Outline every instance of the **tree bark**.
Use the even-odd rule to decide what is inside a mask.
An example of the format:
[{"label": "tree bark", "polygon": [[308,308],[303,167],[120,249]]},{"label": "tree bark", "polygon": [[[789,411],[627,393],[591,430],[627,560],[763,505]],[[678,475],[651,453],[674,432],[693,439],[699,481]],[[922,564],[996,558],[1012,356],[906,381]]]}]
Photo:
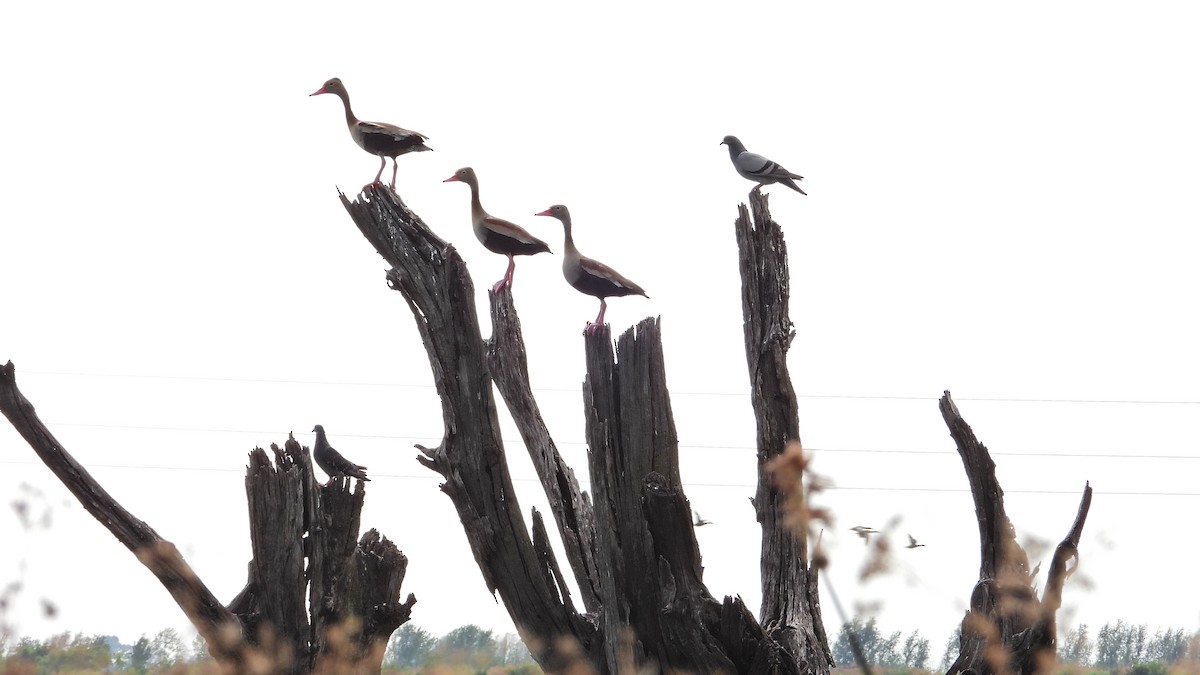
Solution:
[{"label": "tree bark", "polygon": [[[17,388],[12,362],[0,369],[0,410],[80,503],[155,574],[204,638],[211,654],[230,672],[302,673],[315,672],[379,672],[388,637],[409,617],[414,596],[401,603],[398,596],[408,562],[395,546],[373,530],[355,544],[364,493],[361,481],[352,494],[345,479],[317,486],[308,452],[290,436],[283,450],[273,445],[274,463],[261,448],[251,452],[246,480],[252,552],[247,585],[227,607],[221,605],[172,545],[118,504],[55,439]],[[306,593],[312,600],[306,609]]]},{"label": "tree bark", "polygon": [[[593,499],[589,501],[551,441],[530,390],[519,321],[509,288],[491,296],[492,338],[484,343],[476,318],[473,286],[460,256],[386,188],[368,185],[355,201],[340,197],[358,228],[392,267],[386,278],[408,303],[426,348],[443,410],[445,433],[438,448],[422,448],[421,462],[444,476],[442,488],[452,499],[488,588],[498,593],[538,662],[549,672],[563,672],[580,665],[574,658],[582,654],[605,674],[650,667],[666,672],[801,673],[793,656],[765,633],[738,598],[716,602],[705,587],[689,506],[680,483],[677,440],[668,392],[658,323],[648,319],[620,337],[615,352],[607,326],[584,340],[586,371],[584,397]],[[572,605],[561,571],[550,550],[545,528],[536,510],[531,541],[512,490],[490,386],[494,379],[512,413],[546,492],[588,615],[579,613]],[[575,646],[565,649],[563,637]]]},{"label": "tree bark", "polygon": [[486,585],[493,594],[498,593],[535,658],[546,670],[563,671],[577,658],[577,652],[563,648],[564,639],[587,653],[594,645],[595,626],[571,610],[545,561],[553,556],[547,548],[535,549],[519,507],[507,465],[493,396],[487,354],[476,316],[474,289],[462,259],[450,245],[431,231],[392,191],[381,186],[367,186],[353,203],[341,194],[343,204],[362,233],[393,268],[386,275],[391,288],[400,291],[411,310],[424,343],[442,404],[445,429],[441,443],[435,448],[418,447],[425,456],[417,458],[423,465],[440,473],[445,480],[441,487],[454,503]]},{"label": "tree bark", "polygon": [[735,230],[739,250],[745,344],[751,387],[751,400],[757,425],[758,486],[753,503],[762,531],[760,579],[762,594],[760,622],[805,668],[805,673],[824,674],[832,668],[832,656],[822,622],[817,585],[817,570],[809,567],[806,532],[797,532],[786,521],[785,507],[789,497],[777,487],[764,467],[782,452],[789,441],[799,441],[798,403],[785,358],[796,332],[789,316],[790,285],[786,245],[781,228],[770,216],[766,194],[750,192],[751,210],[740,204]]},{"label": "tree bark", "polygon": [[[599,577],[596,560],[595,519],[592,504],[580,487],[572,469],[564,462],[550,435],[530,387],[525,346],[511,291],[490,295],[493,332],[487,343],[488,366],[522,437],[547,498],[586,611],[597,612],[600,606]],[[560,587],[565,599],[569,598],[567,587],[560,582]]]},{"label": "tree bark", "polygon": [[609,663],[617,663],[618,632],[632,629],[635,664],[654,664],[664,672],[801,673],[793,658],[755,622],[739,598],[727,598],[719,604],[703,584],[701,558],[694,531],[690,505],[683,492],[678,465],[678,444],[666,382],[659,323],[649,318],[620,336],[615,353],[607,326],[586,339],[587,376],[584,393],[590,468],[596,508],[598,550],[603,558],[601,631],[606,637]]},{"label": "tree bark", "polygon": [[947,391],[940,400],[939,406],[964,465],[974,501],[980,536],[981,565],[979,579],[971,593],[970,608],[962,622],[959,656],[948,671],[948,675],[971,672],[980,675],[1016,673],[1024,675],[1048,672],[1054,667],[1056,655],[1056,612],[1060,608],[1063,587],[1074,568],[1068,568],[1069,560],[1078,558],[1078,546],[1091,501],[1092,489],[1087,484],[1073,525],[1053,556],[1043,597],[1039,600],[1033,587],[1036,571],[1030,572],[1027,554],[1017,541],[1014,529],[1005,511],[1003,493],[995,474],[995,465],[986,447],[976,438]]}]

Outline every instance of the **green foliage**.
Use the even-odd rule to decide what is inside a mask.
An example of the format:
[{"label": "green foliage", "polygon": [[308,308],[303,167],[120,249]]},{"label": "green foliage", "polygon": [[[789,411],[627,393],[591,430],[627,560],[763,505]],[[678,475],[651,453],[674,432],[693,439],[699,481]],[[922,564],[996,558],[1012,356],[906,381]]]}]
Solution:
[{"label": "green foliage", "polygon": [[1146,658],[1152,661],[1168,664],[1173,664],[1177,663],[1186,657],[1191,636],[1182,629],[1169,629],[1159,630],[1149,642],[1146,649]]},{"label": "green foliage", "polygon": [[1058,641],[1057,657],[1060,663],[1083,666],[1088,665],[1091,661],[1091,656],[1094,646],[1089,636],[1087,623],[1081,625],[1069,631],[1060,637]]},{"label": "green foliage", "polygon": [[410,623],[406,623],[394,633],[389,642],[384,658],[384,662],[389,665],[402,668],[415,668],[426,664],[430,655],[438,641],[428,632]]},{"label": "green foliage", "polygon": [[177,631],[172,628],[166,628],[155,635],[150,644],[150,664],[154,666],[171,666],[181,664],[185,661],[188,651]]},{"label": "green foliage", "polygon": [[465,665],[481,670],[495,662],[496,644],[491,631],[485,631],[477,625],[469,624],[455,629],[440,638],[433,651],[433,655],[439,660],[450,665]]},{"label": "green foliage", "polygon": [[879,631],[874,617],[865,622],[856,617],[852,622],[843,625],[832,648],[835,665],[844,666],[852,666],[856,663],[850,637],[856,638],[868,664],[879,666],[924,668],[928,661],[929,641],[921,637],[915,630],[904,643],[902,655],[900,646],[901,632],[897,631],[885,637]]},{"label": "green foliage", "polygon": [[85,637],[81,634],[60,633],[42,642],[31,638],[22,638],[8,654],[8,658],[17,661],[24,661],[33,665],[38,673],[53,673],[69,671],[80,672],[101,672],[110,668],[113,661],[111,652],[105,638],[101,636]]},{"label": "green foliage", "polygon": [[1128,666],[1143,660],[1147,644],[1146,636],[1147,630],[1145,625],[1134,626],[1119,620],[1116,625],[1106,623],[1097,634],[1095,665],[1113,670],[1118,666]]},{"label": "green foliage", "polygon": [[151,642],[144,634],[132,647],[129,654],[129,665],[131,670],[136,673],[145,673],[150,661],[152,655]]},{"label": "green foliage", "polygon": [[913,668],[921,670],[925,670],[928,666],[930,645],[929,640],[922,637],[918,631],[913,631],[905,641],[902,654],[904,665],[909,668]]},{"label": "green foliage", "polygon": [[1139,663],[1131,667],[1126,675],[1168,675],[1169,669],[1165,663],[1158,661],[1147,662]]},{"label": "green foliage", "polygon": [[947,642],[939,669],[944,672],[949,670],[949,669],[959,655],[961,648],[961,624],[955,628]]}]

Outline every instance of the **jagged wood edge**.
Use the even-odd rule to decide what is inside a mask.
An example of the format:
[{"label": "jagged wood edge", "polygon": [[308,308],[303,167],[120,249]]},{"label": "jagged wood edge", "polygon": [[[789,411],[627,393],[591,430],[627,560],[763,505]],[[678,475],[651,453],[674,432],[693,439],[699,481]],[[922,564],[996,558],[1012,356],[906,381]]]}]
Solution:
[{"label": "jagged wood edge", "polygon": [[762,531],[760,578],[762,597],[760,619],[764,627],[810,673],[827,673],[834,663],[821,615],[818,588],[818,571],[808,565],[806,533],[795,533],[786,521],[787,496],[773,483],[764,466],[782,452],[789,441],[799,440],[798,403],[785,357],[797,332],[789,316],[790,285],[786,243],[780,225],[771,218],[766,194],[750,192],[750,208],[740,204],[735,233],[739,251],[739,270],[742,282],[743,327],[752,401],[757,427],[758,484],[753,503]]},{"label": "jagged wood edge", "polygon": [[390,287],[401,292],[414,317],[428,355],[436,387],[441,399],[445,431],[441,444],[434,448],[417,446],[424,454],[416,459],[445,478],[441,487],[454,503],[475,558],[490,591],[497,593],[542,668],[561,671],[564,661],[575,657],[561,653],[564,636],[586,651],[591,650],[595,626],[567,607],[555,584],[541,571],[538,552],[534,547],[515,496],[503,449],[483,343],[476,315],[472,281],[461,258],[451,246],[436,234],[387,187],[368,185],[353,202],[339,192],[340,199],[358,228],[392,267],[386,274]]},{"label": "jagged wood edge", "polygon": [[1028,555],[1016,540],[1015,530],[1005,511],[1003,495],[989,450],[978,439],[959,411],[948,390],[939,400],[939,408],[964,465],[974,502],[980,537],[980,577],[972,591],[968,610],[961,624],[960,654],[948,670],[948,675],[972,672],[982,675],[1015,672],[1025,675],[1047,671],[1054,664],[1056,641],[1056,612],[1061,606],[1063,586],[1073,569],[1066,567],[1069,560],[1078,558],[1078,545],[1091,503],[1092,489],[1086,486],[1074,521],[1064,540],[1056,547],[1042,600],[1038,601],[1033,585],[1036,572],[1030,572]]}]

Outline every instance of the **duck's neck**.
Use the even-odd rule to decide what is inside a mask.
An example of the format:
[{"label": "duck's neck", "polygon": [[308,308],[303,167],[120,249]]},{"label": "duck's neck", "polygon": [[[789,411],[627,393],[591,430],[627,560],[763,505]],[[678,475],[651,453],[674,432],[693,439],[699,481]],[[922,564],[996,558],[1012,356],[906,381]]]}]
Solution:
[{"label": "duck's neck", "polygon": [[564,256],[571,258],[578,259],[579,255],[578,251],[573,241],[572,230],[572,224],[570,214],[564,214],[560,219],[564,228]]},{"label": "duck's neck", "polygon": [[358,124],[359,120],[355,116],[352,111],[348,93],[342,91],[337,93],[343,104],[346,118],[348,125],[352,127]]},{"label": "duck's neck", "polygon": [[475,222],[481,222],[487,215],[482,207],[479,195],[479,188],[476,180],[468,180],[467,183],[471,192],[471,209],[472,217]]}]

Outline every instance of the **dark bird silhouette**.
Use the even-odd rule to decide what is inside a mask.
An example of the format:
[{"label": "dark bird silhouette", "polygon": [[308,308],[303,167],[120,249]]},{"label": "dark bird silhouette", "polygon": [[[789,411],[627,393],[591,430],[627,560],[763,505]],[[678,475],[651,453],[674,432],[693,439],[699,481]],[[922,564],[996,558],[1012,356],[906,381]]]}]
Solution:
[{"label": "dark bird silhouette", "polygon": [[706,526],[704,525],[712,524],[712,521],[707,520],[702,517],[698,512],[693,509],[694,521],[694,526],[697,527]]},{"label": "dark bird silhouette", "polygon": [[605,264],[580,254],[573,241],[571,216],[566,206],[558,204],[534,215],[555,217],[563,223],[565,235],[564,256],[562,267],[564,277],[571,286],[582,293],[592,295],[599,298],[601,302],[600,311],[595,321],[588,324],[585,330],[585,335],[592,335],[602,327],[606,310],[606,298],[633,295],[648,297],[643,289]]},{"label": "dark bird silhouette", "polygon": [[879,532],[867,526],[856,526],[850,529],[855,532],[859,537],[863,539],[865,543],[869,543],[869,536],[872,534],[876,534]]},{"label": "dark bird silhouette", "polygon": [[492,287],[492,292],[497,293],[506,285],[511,288],[515,266],[514,255],[531,255],[542,252],[550,252],[550,246],[516,224],[490,215],[482,208],[479,196],[478,180],[472,167],[463,167],[442,182],[452,182],[459,181],[467,184],[471,191],[471,209],[474,232],[481,243],[490,251],[508,256],[508,267],[505,276]]},{"label": "dark bird silhouette", "polygon": [[910,533],[908,536],[909,543],[906,548],[912,549],[925,546],[925,544],[919,543],[917,541]]},{"label": "dark bird silhouette", "polygon": [[344,457],[328,443],[323,425],[315,425],[312,431],[316,433],[316,440],[313,452],[313,457],[320,468],[329,475],[330,479],[338,475],[344,475],[364,481],[370,481],[365,472],[367,467],[355,464]]},{"label": "dark bird silhouette", "polygon": [[792,173],[777,163],[763,156],[747,151],[744,145],[737,137],[730,135],[725,137],[721,143],[727,145],[731,159],[738,173],[742,176],[757,183],[752,191],[757,192],[766,184],[780,183],[802,194],[807,194],[795,184],[794,180],[802,180],[803,176]]},{"label": "dark bird silhouette", "polygon": [[397,170],[396,157],[410,152],[431,151],[423,142],[428,138],[423,134],[386,123],[365,121],[357,119],[352,111],[347,91],[339,78],[333,78],[324,83],[324,85],[310,96],[325,94],[335,94],[342,100],[347,124],[353,139],[362,149],[381,158],[381,167],[372,184],[380,184],[387,157],[393,160],[393,176],[390,186],[394,190]]}]

